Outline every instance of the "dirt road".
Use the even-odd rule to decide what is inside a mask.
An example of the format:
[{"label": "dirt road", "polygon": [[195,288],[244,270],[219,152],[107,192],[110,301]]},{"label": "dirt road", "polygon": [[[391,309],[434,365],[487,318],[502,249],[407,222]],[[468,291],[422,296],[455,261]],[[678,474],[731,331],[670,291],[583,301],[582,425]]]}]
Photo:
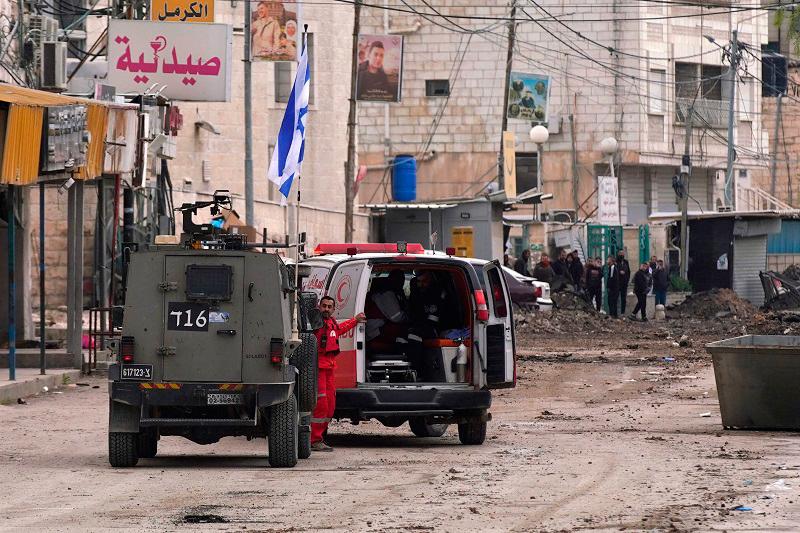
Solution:
[{"label": "dirt road", "polygon": [[[334,454],[318,454],[291,470],[272,470],[267,467],[265,442],[228,438],[215,445],[202,447],[176,437],[162,439],[157,459],[141,460],[137,469],[110,469],[106,457],[107,403],[104,380],[87,381],[101,388],[77,387],[29,400],[28,405],[0,406],[0,530],[119,530],[378,531],[427,531],[706,530],[797,531],[800,520],[800,441],[797,434],[722,431],[709,359],[699,352],[694,356],[677,354],[675,363],[659,359],[669,352],[669,340],[653,341],[645,348],[608,337],[577,338],[566,334],[521,349],[518,388],[496,394],[487,444],[479,447],[461,446],[452,428],[443,439],[414,439],[406,426],[390,430],[373,423],[354,426],[341,422],[332,429]],[[198,518],[220,523],[195,524]],[[733,511],[742,504],[753,511]]]}]

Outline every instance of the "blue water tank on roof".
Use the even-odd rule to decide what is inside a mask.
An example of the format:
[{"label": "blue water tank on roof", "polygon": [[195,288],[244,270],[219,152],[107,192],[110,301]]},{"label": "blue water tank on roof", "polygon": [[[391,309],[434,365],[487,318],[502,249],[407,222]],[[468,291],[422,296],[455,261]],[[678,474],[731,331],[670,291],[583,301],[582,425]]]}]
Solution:
[{"label": "blue water tank on roof", "polygon": [[417,170],[415,157],[411,155],[398,155],[394,158],[392,172],[392,194],[394,201],[403,202],[410,202],[416,200],[416,192]]}]

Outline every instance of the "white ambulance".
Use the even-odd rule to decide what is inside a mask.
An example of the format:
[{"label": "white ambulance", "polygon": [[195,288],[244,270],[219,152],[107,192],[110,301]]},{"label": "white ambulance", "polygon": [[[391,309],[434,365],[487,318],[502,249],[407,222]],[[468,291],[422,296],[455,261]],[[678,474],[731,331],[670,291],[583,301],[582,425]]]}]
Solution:
[{"label": "white ambulance", "polygon": [[[514,387],[516,380],[515,337],[511,301],[499,262],[489,262],[482,266],[486,287],[485,292],[474,266],[467,260],[447,254],[425,252],[419,243],[320,244],[314,251],[315,255],[302,261],[307,266],[301,287],[304,292],[313,291],[319,297],[327,294],[335,299],[335,318],[340,321],[365,311],[368,319],[341,339],[336,374],[337,400],[335,419],[350,419],[354,424],[374,418],[389,427],[398,427],[407,421],[414,434],[421,437],[441,436],[450,424],[457,424],[460,441],[464,444],[482,444],[485,439],[492,389]],[[400,312],[393,313],[393,323],[383,315],[376,316],[374,302],[385,301],[385,290],[390,279],[394,288],[391,296]],[[419,305],[418,281],[426,277],[426,293],[433,291],[438,306]],[[414,329],[419,320],[425,320],[434,327]],[[410,345],[416,341],[422,345],[411,353]],[[415,309],[427,309],[421,319]],[[386,330],[391,330],[391,342],[386,342]]]}]

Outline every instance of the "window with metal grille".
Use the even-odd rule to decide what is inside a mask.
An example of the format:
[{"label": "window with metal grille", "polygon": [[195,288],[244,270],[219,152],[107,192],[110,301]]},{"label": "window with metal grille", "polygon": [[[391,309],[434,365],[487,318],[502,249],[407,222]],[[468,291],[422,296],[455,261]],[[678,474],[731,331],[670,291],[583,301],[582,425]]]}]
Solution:
[{"label": "window with metal grille", "polygon": [[537,166],[537,154],[533,153],[517,152],[515,159],[516,168],[517,190],[518,194],[538,187]]},{"label": "window with metal grille", "polygon": [[437,79],[433,80],[426,80],[426,96],[430,97],[447,96],[450,94],[450,81],[446,79]]}]

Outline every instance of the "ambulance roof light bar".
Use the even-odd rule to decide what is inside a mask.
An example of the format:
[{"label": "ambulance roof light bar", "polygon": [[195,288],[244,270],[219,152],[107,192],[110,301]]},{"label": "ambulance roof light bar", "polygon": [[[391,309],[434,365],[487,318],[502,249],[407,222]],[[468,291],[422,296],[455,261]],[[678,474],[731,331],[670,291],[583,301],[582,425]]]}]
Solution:
[{"label": "ambulance roof light bar", "polygon": [[[317,245],[314,251],[314,255],[321,255],[344,254],[353,255],[361,253],[393,253],[424,254],[424,248],[420,243],[322,243]],[[405,251],[401,251],[403,244],[405,244]]]}]

